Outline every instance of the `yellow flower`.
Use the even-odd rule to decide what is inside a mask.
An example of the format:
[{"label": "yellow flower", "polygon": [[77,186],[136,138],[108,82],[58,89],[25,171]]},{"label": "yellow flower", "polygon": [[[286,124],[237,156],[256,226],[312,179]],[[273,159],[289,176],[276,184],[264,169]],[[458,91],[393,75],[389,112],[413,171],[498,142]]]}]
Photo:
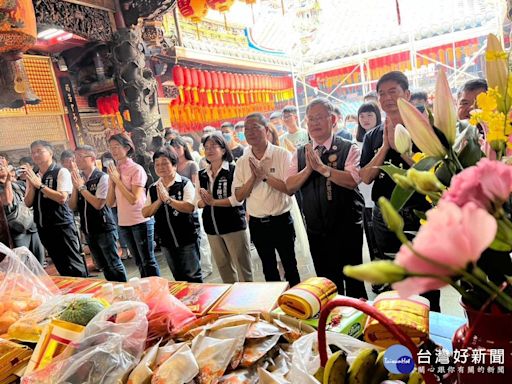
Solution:
[{"label": "yellow flower", "polygon": [[420,162],[422,160],[427,157],[426,154],[425,154],[421,152],[416,152],[412,157],[413,162],[416,163]]},{"label": "yellow flower", "polygon": [[480,93],[477,97],[477,104],[480,109],[484,111],[488,112],[496,110],[497,106],[496,96],[495,98],[494,95],[490,92],[483,92],[485,93]]}]

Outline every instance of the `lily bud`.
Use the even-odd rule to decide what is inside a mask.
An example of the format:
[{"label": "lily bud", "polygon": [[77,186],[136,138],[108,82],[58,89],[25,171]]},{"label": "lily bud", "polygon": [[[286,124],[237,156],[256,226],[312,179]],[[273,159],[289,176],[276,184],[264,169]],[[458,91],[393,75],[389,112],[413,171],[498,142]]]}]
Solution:
[{"label": "lily bud", "polygon": [[393,232],[397,233],[401,233],[404,227],[404,223],[403,219],[400,215],[395,209],[392,205],[389,200],[384,197],[380,197],[378,201],[379,206],[384,220],[388,228]]},{"label": "lily bud", "polygon": [[489,34],[487,39],[486,58],[486,73],[489,89],[497,87],[497,88],[502,100],[498,101],[498,109],[507,114],[508,109],[504,101],[507,96],[508,75],[507,58],[507,54],[504,50],[498,38],[493,34]]},{"label": "lily bud", "polygon": [[409,180],[413,183],[415,189],[419,190],[421,192],[425,193],[436,192],[440,192],[447,188],[438,180],[434,173],[427,171],[419,171],[411,167],[407,172],[407,176]]},{"label": "lily bud", "polygon": [[456,133],[457,115],[451,91],[445,72],[442,69],[438,74],[436,83],[434,105],[434,125],[440,130],[441,130],[446,137],[451,146],[454,144],[456,137]]},{"label": "lily bud", "polygon": [[372,284],[390,284],[404,280],[407,276],[407,271],[401,266],[391,261],[382,260],[355,266],[344,266],[343,273],[347,276],[359,280],[368,282]]},{"label": "lily bud", "polygon": [[401,124],[397,124],[395,128],[395,134],[394,138],[395,146],[397,150],[400,154],[405,154],[410,156],[412,152],[412,142],[411,137],[409,133],[405,127]]},{"label": "lily bud", "polygon": [[415,189],[413,184],[409,178],[407,176],[396,173],[392,176],[393,181],[400,187],[403,189],[408,190]]},{"label": "lily bud", "polygon": [[398,107],[402,118],[411,136],[413,141],[422,152],[429,156],[441,158],[447,154],[446,150],[434,132],[434,130],[425,116],[418,111],[416,107],[401,97],[398,101]]}]

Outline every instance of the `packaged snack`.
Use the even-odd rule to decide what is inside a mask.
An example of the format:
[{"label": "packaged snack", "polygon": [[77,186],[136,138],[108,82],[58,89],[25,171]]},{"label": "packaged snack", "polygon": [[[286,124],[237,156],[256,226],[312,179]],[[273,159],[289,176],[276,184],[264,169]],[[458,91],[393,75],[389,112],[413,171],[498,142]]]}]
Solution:
[{"label": "packaged snack", "polygon": [[251,324],[246,336],[248,339],[252,339],[261,338],[274,335],[281,335],[283,332],[276,326],[269,323],[265,321],[259,321]]},{"label": "packaged snack", "polygon": [[330,280],[323,277],[312,277],[284,292],[279,298],[278,303],[280,308],[287,314],[293,317],[304,320],[309,319],[318,314],[323,306],[337,294],[337,286]]},{"label": "packaged snack", "polygon": [[192,345],[192,351],[195,357],[199,367],[199,374],[195,379],[198,384],[215,384],[224,373],[235,352],[237,344],[237,340],[233,339],[226,339],[222,340],[209,337],[202,334],[194,338]]},{"label": "packaged snack", "polygon": [[233,315],[229,316],[221,317],[213,323],[205,327],[206,330],[215,330],[227,327],[253,323],[257,321],[256,317],[249,315]]},{"label": "packaged snack", "polygon": [[140,362],[130,374],[127,384],[150,384],[153,373],[154,362],[155,362],[160,342],[146,350]]},{"label": "packaged snack", "polygon": [[262,384],[290,384],[290,382],[283,377],[280,376],[274,373],[270,372],[263,368],[259,367],[257,372],[258,372],[259,383]]},{"label": "packaged snack", "polygon": [[175,343],[171,339],[166,345],[159,347],[157,353],[156,358],[154,362],[154,367],[156,368],[160,366],[182,346],[186,344],[187,343]]},{"label": "packaged snack", "polygon": [[151,380],[151,384],[166,384],[170,383],[177,384],[185,384],[190,382],[199,374],[199,367],[194,355],[188,345],[182,343],[179,348],[156,370]]},{"label": "packaged snack", "polygon": [[241,359],[242,359],[245,339],[250,325],[248,324],[244,324],[238,326],[222,328],[214,331],[207,332],[207,336],[214,338],[221,339],[234,339],[237,341],[235,351],[233,357],[230,362],[229,367],[232,369],[236,369],[240,363]]},{"label": "packaged snack", "polygon": [[242,367],[249,367],[256,363],[260,359],[268,353],[277,343],[281,335],[277,334],[263,338],[247,340],[242,359],[241,364]]}]

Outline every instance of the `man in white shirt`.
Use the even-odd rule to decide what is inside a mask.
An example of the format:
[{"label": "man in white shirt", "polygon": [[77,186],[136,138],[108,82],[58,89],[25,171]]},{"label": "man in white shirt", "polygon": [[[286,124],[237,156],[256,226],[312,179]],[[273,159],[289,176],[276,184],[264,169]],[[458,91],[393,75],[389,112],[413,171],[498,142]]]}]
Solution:
[{"label": "man in white shirt", "polygon": [[273,145],[267,140],[268,128],[268,122],[261,113],[253,113],[245,118],[245,135],[250,146],[238,161],[234,176],[235,197],[239,201],[247,200],[247,211],[250,216],[249,225],[252,240],[262,261],[264,274],[267,281],[281,281],[278,269],[275,251],[277,250],[281,259],[285,273],[285,279],[293,286],[300,282],[300,278],[297,268],[294,247],[295,234],[292,217],[290,216],[291,200],[284,181],[286,177],[291,158],[291,154],[284,149]]},{"label": "man in white shirt", "polygon": [[78,233],[74,223],[72,212],[67,203],[69,197],[73,189],[71,174],[66,168],[62,168],[53,161],[53,146],[48,142],[39,140],[32,143],[30,147],[33,161],[39,168],[39,173],[35,174],[29,164],[21,167],[27,179],[27,188],[25,198],[25,205],[34,208],[34,217],[41,240],[60,275],[78,277],[88,277],[85,260],[81,254]]}]

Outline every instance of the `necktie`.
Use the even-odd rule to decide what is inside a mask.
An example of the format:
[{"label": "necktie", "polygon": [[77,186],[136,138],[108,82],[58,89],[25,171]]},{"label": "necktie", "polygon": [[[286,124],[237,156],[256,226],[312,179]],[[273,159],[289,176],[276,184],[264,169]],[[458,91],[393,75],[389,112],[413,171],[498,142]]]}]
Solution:
[{"label": "necktie", "polygon": [[322,145],[318,145],[316,148],[316,150],[320,158],[325,152],[326,150],[326,147]]}]

